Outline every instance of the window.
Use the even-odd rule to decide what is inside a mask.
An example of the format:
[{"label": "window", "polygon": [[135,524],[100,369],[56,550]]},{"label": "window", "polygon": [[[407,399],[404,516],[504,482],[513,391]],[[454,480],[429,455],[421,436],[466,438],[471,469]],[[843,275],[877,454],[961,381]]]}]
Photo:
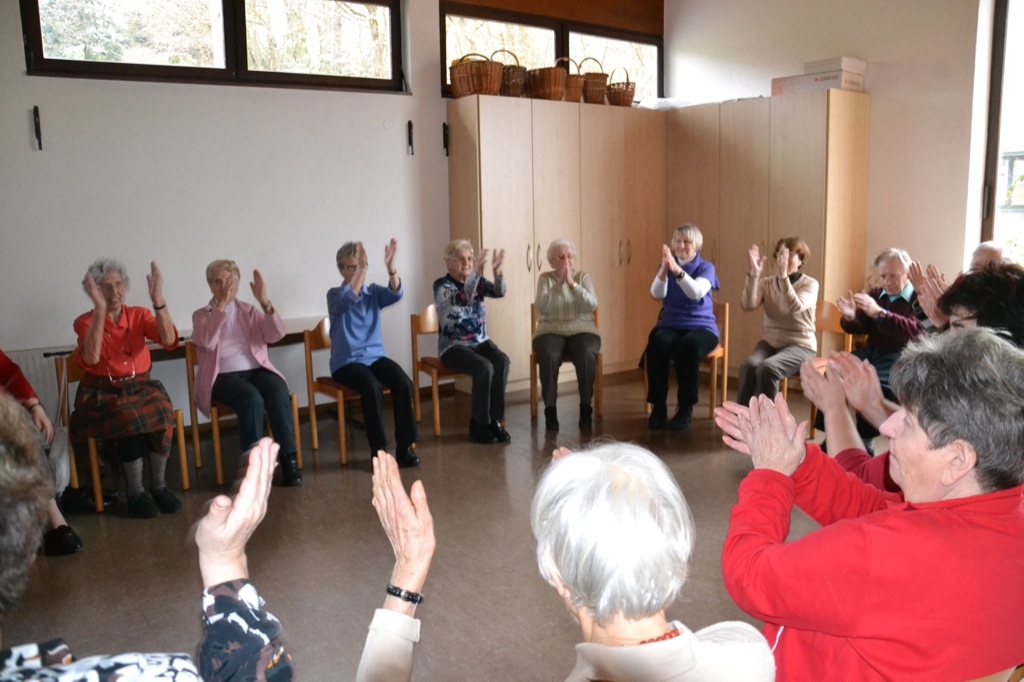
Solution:
[{"label": "window", "polygon": [[[453,61],[469,53],[491,57],[506,64],[516,63],[510,55],[496,50],[503,49],[513,52],[521,65],[529,69],[553,66],[559,58],[568,57],[577,63],[588,56],[597,59],[604,73],[610,74],[609,82],[623,82],[627,80],[637,83],[634,101],[658,96],[662,89],[661,64],[661,37],[629,33],[612,28],[586,27],[567,21],[489,9],[442,0],[440,4],[442,35],[442,73],[443,94],[450,95],[449,68]],[[592,60],[582,66],[583,72],[600,70]]]},{"label": "window", "polygon": [[335,0],[98,0],[21,0],[23,30],[26,38],[27,67],[30,74],[150,80],[216,82],[389,90],[403,89],[399,0],[365,0],[358,2]]}]

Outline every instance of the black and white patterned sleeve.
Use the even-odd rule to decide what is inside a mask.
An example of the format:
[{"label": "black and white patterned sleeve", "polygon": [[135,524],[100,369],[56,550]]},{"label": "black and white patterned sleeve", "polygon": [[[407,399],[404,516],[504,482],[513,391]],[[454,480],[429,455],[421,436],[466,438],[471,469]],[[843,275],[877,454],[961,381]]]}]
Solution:
[{"label": "black and white patterned sleeve", "polygon": [[202,601],[205,633],[199,649],[199,666],[202,677],[206,682],[237,682],[244,680],[279,682],[292,679],[291,655],[280,636],[282,625],[274,616],[263,609],[264,602],[252,584],[245,580],[237,580],[211,587],[204,591]]}]

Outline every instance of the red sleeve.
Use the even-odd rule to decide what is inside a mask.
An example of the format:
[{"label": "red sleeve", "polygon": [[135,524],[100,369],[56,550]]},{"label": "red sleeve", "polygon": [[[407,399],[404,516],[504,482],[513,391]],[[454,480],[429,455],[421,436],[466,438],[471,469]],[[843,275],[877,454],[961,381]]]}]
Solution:
[{"label": "red sleeve", "polygon": [[159,326],[155,315],[147,308],[138,306],[136,307],[131,307],[130,311],[136,311],[136,320],[144,331],[145,340],[158,344],[167,350],[172,350],[178,347],[179,333],[175,325],[173,329],[173,335],[174,339],[171,345],[166,346],[161,342],[159,334]]},{"label": "red sleeve", "polygon": [[901,496],[883,491],[867,484],[845,470],[833,459],[829,457],[815,444],[807,442],[805,459],[792,476],[795,492],[795,503],[812,518],[823,526],[845,519],[855,518],[887,508],[891,502],[902,502]]},{"label": "red sleeve", "polygon": [[836,455],[835,459],[844,470],[851,473],[861,480],[881,490],[897,493],[902,493],[901,488],[894,482],[889,473],[889,452],[872,457],[865,451],[857,449],[847,449]]},{"label": "red sleeve", "polygon": [[0,351],[0,393],[7,392],[20,402],[24,402],[37,399],[36,394],[18,365],[11,360],[6,354]]}]

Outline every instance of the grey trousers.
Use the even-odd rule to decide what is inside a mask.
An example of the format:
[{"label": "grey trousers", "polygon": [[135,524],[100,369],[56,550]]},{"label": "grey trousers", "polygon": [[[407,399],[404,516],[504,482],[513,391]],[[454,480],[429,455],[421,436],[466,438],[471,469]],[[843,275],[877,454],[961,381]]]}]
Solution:
[{"label": "grey trousers", "polygon": [[581,333],[570,336],[562,336],[554,334],[542,334],[533,339],[533,349],[538,361],[542,398],[546,407],[554,407],[557,399],[558,377],[563,355],[568,354],[575,368],[579,388],[580,404],[591,405],[593,398],[593,390],[597,369],[597,355],[601,347],[601,340],[598,335],[590,333]]},{"label": "grey trousers", "polygon": [[739,372],[739,384],[737,392],[737,402],[742,405],[748,405],[751,397],[763,395],[773,399],[777,393],[781,379],[797,373],[802,363],[816,356],[815,351],[805,347],[792,345],[777,349],[761,339],[741,366]]}]

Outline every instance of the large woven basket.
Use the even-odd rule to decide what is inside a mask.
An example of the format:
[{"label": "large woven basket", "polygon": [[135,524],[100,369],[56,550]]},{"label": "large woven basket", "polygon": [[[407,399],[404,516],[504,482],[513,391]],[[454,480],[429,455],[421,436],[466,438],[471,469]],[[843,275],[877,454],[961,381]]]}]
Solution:
[{"label": "large woven basket", "polygon": [[555,66],[528,70],[528,93],[531,98],[558,101],[562,100],[564,94],[566,78],[566,71],[561,67]]},{"label": "large woven basket", "polygon": [[[625,82],[617,82],[609,83],[606,88],[606,94],[609,104],[619,106],[632,106],[635,94],[636,84],[629,80],[628,71],[622,66],[626,78]],[[613,75],[619,67],[612,71]]]},{"label": "large woven basket", "polygon": [[450,77],[453,97],[457,98],[475,94],[498,95],[502,87],[503,67],[501,63],[490,60],[486,56],[474,53],[470,53],[455,61],[450,68]]},{"label": "large woven basket", "polygon": [[579,62],[579,69],[582,70],[584,63],[588,61],[593,61],[599,66],[600,72],[588,72],[584,73],[584,80],[583,97],[585,102],[595,104],[604,104],[605,102],[607,83],[609,75],[603,72],[603,66],[597,58],[587,57]]},{"label": "large woven basket", "polygon": [[511,97],[522,97],[525,93],[526,85],[527,69],[520,65],[519,61],[516,55],[510,51],[504,49],[500,49],[491,54],[491,59],[494,60],[496,54],[503,52],[512,56],[515,61],[515,65],[503,64],[502,79],[500,91],[500,95]]},{"label": "large woven basket", "polygon": [[577,73],[572,75],[571,68],[566,76],[563,101],[577,103],[580,101],[583,91],[585,78],[579,71],[579,66],[575,61],[568,57],[562,57],[556,60],[556,65],[560,62],[565,61],[575,66]]}]

